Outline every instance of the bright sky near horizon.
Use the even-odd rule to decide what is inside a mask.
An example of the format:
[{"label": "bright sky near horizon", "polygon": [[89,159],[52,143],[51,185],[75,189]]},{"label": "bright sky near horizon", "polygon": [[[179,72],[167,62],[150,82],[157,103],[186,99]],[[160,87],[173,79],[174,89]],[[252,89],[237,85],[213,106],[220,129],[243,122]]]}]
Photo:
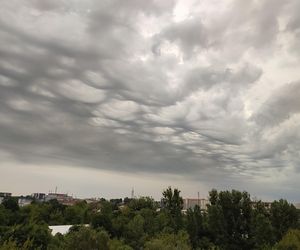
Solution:
[{"label": "bright sky near horizon", "polygon": [[136,195],[147,195],[159,198],[163,189],[170,185],[180,188],[184,196],[196,197],[198,190],[203,198],[211,188],[246,190],[256,197],[268,200],[283,198],[299,202],[300,175],[300,1],[294,0],[227,0],[223,1],[211,0],[103,0],[46,0],[10,1],[0,0],[0,191],[9,191],[19,194],[39,191],[46,192],[58,186],[61,192],[68,192],[80,197],[119,197],[130,196],[131,188],[135,188]]}]

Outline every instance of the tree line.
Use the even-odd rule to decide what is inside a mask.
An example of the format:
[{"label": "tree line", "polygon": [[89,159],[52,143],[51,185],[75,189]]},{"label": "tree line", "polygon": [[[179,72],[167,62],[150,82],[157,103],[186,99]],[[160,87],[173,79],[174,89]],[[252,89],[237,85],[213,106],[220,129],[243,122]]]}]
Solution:
[{"label": "tree line", "polygon": [[[274,201],[268,209],[261,201],[253,202],[248,193],[235,190],[229,191],[222,191],[212,190],[209,194],[210,205],[203,211],[197,205],[183,213],[183,200],[178,189],[169,187],[162,192],[163,198],[161,208],[152,198],[146,197],[135,199],[126,199],[124,205],[118,206],[121,200],[115,199],[110,201],[103,199],[97,202],[88,204],[84,200],[72,206],[61,205],[57,200],[41,203],[34,202],[26,207],[19,207],[17,201],[13,198],[6,198],[0,206],[0,250],[11,249],[20,249],[24,250],[35,249],[68,249],[87,250],[91,249],[112,250],[130,250],[134,249],[157,250],[171,250],[175,249],[182,250],[194,249],[213,250],[272,250],[300,249],[300,234],[299,211],[285,200]],[[66,235],[57,234],[53,237],[48,226],[68,224],[74,225]]]}]

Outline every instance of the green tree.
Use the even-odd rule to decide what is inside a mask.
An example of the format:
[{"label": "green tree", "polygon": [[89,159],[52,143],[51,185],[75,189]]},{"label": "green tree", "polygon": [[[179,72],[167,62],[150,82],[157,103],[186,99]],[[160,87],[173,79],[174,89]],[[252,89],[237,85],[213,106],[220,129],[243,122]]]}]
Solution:
[{"label": "green tree", "polygon": [[112,219],[112,234],[117,237],[119,238],[123,236],[125,229],[125,228],[129,221],[129,218],[123,214],[121,213]]},{"label": "green tree", "polygon": [[182,221],[182,215],[181,211],[183,208],[183,200],[181,196],[180,197],[180,192],[176,187],[173,191],[171,187],[168,187],[167,189],[163,191],[163,196],[164,208],[171,216],[172,220],[172,224],[171,226],[175,231],[176,232],[182,229],[183,224]]},{"label": "green tree", "polygon": [[21,225],[16,225],[10,228],[10,229],[5,236],[4,235],[5,240],[11,240],[15,241],[18,247],[23,247],[25,243],[29,244],[30,241],[30,245],[31,249],[47,249],[48,243],[50,242],[51,238],[50,230],[46,224],[39,225],[37,224],[28,224],[24,225],[19,224]]},{"label": "green tree", "polygon": [[288,231],[277,245],[276,244],[276,249],[279,250],[299,250],[300,248],[300,230],[299,230],[292,229]]},{"label": "green tree", "polygon": [[142,208],[139,213],[144,219],[145,223],[144,222],[144,227],[145,233],[146,233],[151,236],[153,236],[158,232],[159,228],[158,223],[156,219],[156,211],[153,210],[148,208]]},{"label": "green tree", "polygon": [[225,220],[221,205],[215,204],[213,205],[209,205],[208,208],[208,229],[211,235],[212,241],[216,243],[217,245],[222,246],[225,242],[227,239],[227,234]]},{"label": "green tree", "polygon": [[169,212],[165,211],[167,210],[161,210],[158,215],[157,215],[155,219],[158,227],[158,232],[171,233],[175,232],[174,231],[173,226],[173,219]]},{"label": "green tree", "polygon": [[122,241],[117,239],[113,239],[109,241],[109,250],[133,250],[133,248],[128,245],[127,245]]},{"label": "green tree", "polygon": [[211,204],[208,208],[209,227],[213,236],[217,243],[221,248],[231,250],[248,249],[252,249],[250,237],[251,233],[251,226],[252,210],[250,196],[247,192],[241,192],[234,190],[230,191],[222,191],[219,193],[215,190],[210,191],[210,200]]},{"label": "green tree", "polygon": [[47,250],[63,250],[65,245],[65,238],[62,234],[58,233],[56,233],[56,235],[52,237],[51,238],[50,242],[49,242]]},{"label": "green tree", "polygon": [[82,226],[77,230],[73,230],[65,236],[65,240],[64,247],[63,249],[68,250],[85,250],[89,249],[98,250],[109,250],[109,236],[107,232],[102,230],[98,232],[88,227]]},{"label": "green tree", "polygon": [[189,237],[186,231],[180,231],[176,234],[162,234],[156,237],[145,243],[145,250],[172,250],[176,249],[185,250],[190,250],[191,246],[189,241]]},{"label": "green tree", "polygon": [[186,223],[187,231],[190,237],[191,243],[194,249],[196,249],[197,246],[199,246],[200,242],[201,239],[204,235],[203,218],[201,212],[200,207],[196,205],[194,208],[195,209],[188,209],[187,212],[187,221]]},{"label": "green tree", "polygon": [[125,229],[125,233],[124,233],[126,241],[129,245],[135,249],[138,249],[143,246],[145,239],[145,234],[144,229],[145,221],[143,217],[139,214],[138,214],[131,220],[130,220]]},{"label": "green tree", "polygon": [[112,227],[111,217],[109,215],[100,213],[98,212],[92,216],[91,224],[94,229],[99,229],[101,228],[109,232],[113,232]]},{"label": "green tree", "polygon": [[7,226],[9,223],[9,211],[6,210],[4,206],[0,204],[0,226]]},{"label": "green tree", "polygon": [[252,215],[251,230],[252,231],[251,236],[253,239],[253,244],[255,249],[264,249],[271,248],[271,247],[275,242],[274,228],[273,227],[270,218],[270,214],[263,203],[260,201],[254,203],[253,216]]},{"label": "green tree", "polygon": [[0,246],[0,250],[17,250],[18,248],[16,241],[14,241],[10,239],[6,241],[1,245]]},{"label": "green tree", "polygon": [[74,206],[70,206],[65,209],[65,223],[68,224],[72,224],[74,225],[82,223],[83,219],[83,213],[84,211],[79,207],[75,205]]},{"label": "green tree", "polygon": [[[64,224],[66,220],[64,215],[61,211],[57,210],[49,214],[49,222],[47,222],[51,225],[60,225]],[[69,223],[72,224],[74,223]]]},{"label": "green tree", "polygon": [[[55,225],[56,223],[52,223],[49,218],[50,218],[53,213],[52,211],[51,213],[51,209],[50,205],[45,203],[46,204],[34,204],[30,205],[29,217],[29,221],[32,223],[37,223],[35,224],[44,223],[48,223],[52,225]],[[56,210],[55,212],[58,213],[62,214],[61,211]],[[62,221],[64,220],[60,221],[58,222],[64,222]],[[64,224],[62,223],[57,223],[59,224]]]},{"label": "green tree", "polygon": [[2,204],[4,207],[4,208],[13,212],[15,212],[19,210],[19,208],[18,204],[17,199],[12,197],[7,197],[9,198],[5,198],[2,203]]},{"label": "green tree", "polygon": [[155,202],[152,198],[148,197],[142,197],[137,199],[133,199],[128,203],[129,208],[135,211],[142,210],[140,209],[146,208],[154,210],[156,210],[157,206]]},{"label": "green tree", "polygon": [[259,214],[255,214],[253,219],[252,226],[253,229],[252,234],[255,249],[264,249],[268,247],[271,247],[275,242],[274,232],[274,228],[272,226],[270,219],[265,215],[261,213],[257,213]]},{"label": "green tree", "polygon": [[276,240],[280,240],[287,231],[291,228],[296,228],[297,226],[298,217],[297,210],[294,206],[294,205],[290,204],[285,200],[282,199],[278,201],[274,201],[271,205],[270,213],[271,215],[271,221],[273,226],[275,230],[275,234]]},{"label": "green tree", "polygon": [[20,246],[20,245],[18,246],[16,242],[17,241],[14,241],[10,239],[11,240],[6,241],[0,246],[0,250],[29,250],[33,249],[32,242],[29,240],[27,240],[24,244]]}]

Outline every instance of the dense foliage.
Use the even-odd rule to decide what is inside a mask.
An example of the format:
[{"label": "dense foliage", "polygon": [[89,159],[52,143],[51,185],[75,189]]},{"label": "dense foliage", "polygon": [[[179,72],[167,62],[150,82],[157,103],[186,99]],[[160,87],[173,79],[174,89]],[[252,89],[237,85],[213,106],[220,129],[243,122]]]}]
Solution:
[{"label": "dense foliage", "polygon": [[[9,249],[83,249],[123,250],[138,249],[152,250],[191,249],[220,249],[229,250],[252,249],[256,250],[269,249],[300,249],[299,213],[294,206],[284,200],[274,201],[270,208],[266,208],[263,202],[252,202],[247,192],[231,191],[222,191],[212,190],[209,195],[210,204],[206,210],[202,210],[197,206],[182,213],[183,202],[178,189],[168,188],[163,191],[161,206],[151,198],[145,197],[134,199],[116,199],[108,201],[104,199],[90,204],[83,201],[71,206],[65,206],[54,200],[43,203],[34,202],[30,205],[23,207],[19,207],[17,201],[13,198],[6,198],[0,206],[0,250]],[[74,225],[66,235],[57,234],[53,237],[48,226],[70,224]]]}]

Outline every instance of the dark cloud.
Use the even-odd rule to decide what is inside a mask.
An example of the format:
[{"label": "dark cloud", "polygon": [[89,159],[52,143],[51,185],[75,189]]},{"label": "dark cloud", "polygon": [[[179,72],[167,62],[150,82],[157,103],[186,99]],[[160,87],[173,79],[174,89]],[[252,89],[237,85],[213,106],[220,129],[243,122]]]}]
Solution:
[{"label": "dark cloud", "polygon": [[203,69],[199,68],[194,69],[189,72],[188,73],[185,80],[184,80],[187,91],[194,91],[199,89],[203,89],[205,90],[209,89],[215,85],[227,83],[231,86],[227,86],[232,90],[236,89],[246,89],[247,85],[255,82],[259,79],[262,74],[262,70],[259,68],[253,65],[246,64],[237,69],[226,68],[224,69],[219,69],[216,67],[212,66]]},{"label": "dark cloud", "polygon": [[[212,8],[211,1],[198,4],[187,5],[188,13],[180,20],[176,20],[176,15],[183,15],[174,1],[79,1],[29,1],[22,4],[13,0],[2,3],[0,22],[0,154],[7,160],[43,165],[60,164],[133,173],[164,173],[212,183],[220,182],[224,186],[251,178],[259,181],[266,177],[272,179],[276,170],[299,173],[299,114],[300,76],[294,69],[298,67],[298,55],[293,52],[298,40],[298,13],[290,11],[297,5],[297,1],[231,1]],[[280,58],[284,53],[285,59]]]},{"label": "dark cloud", "polygon": [[259,125],[264,127],[267,126],[277,126],[287,120],[292,119],[294,115],[300,114],[300,82],[294,82],[285,85],[276,90],[268,100],[263,104],[258,113],[253,116],[253,118]]},{"label": "dark cloud", "polygon": [[[209,46],[209,43],[206,29],[202,23],[200,18],[198,19],[193,18],[174,24],[173,24],[168,27],[159,35],[157,39],[162,40],[160,39],[165,39],[173,43],[178,43],[186,55],[190,56],[196,52],[196,48],[204,49]],[[156,44],[154,48],[157,50],[158,44]]]}]

